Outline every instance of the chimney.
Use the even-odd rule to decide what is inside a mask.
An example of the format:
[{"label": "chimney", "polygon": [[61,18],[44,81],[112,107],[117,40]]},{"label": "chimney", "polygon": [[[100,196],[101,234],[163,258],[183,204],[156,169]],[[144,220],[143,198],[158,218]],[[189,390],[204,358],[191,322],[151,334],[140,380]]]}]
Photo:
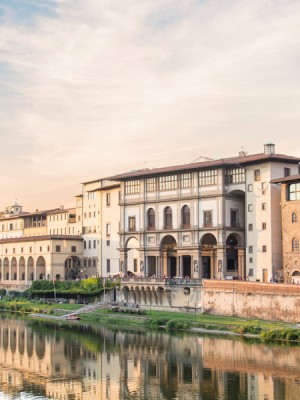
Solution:
[{"label": "chimney", "polygon": [[275,144],[271,143],[268,143],[264,145],[264,154],[267,155],[271,155],[275,154]]}]

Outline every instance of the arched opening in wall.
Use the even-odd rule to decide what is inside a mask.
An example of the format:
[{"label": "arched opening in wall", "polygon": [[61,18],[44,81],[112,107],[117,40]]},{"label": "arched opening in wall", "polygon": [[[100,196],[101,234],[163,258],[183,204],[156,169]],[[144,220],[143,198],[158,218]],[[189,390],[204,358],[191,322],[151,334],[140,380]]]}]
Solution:
[{"label": "arched opening in wall", "polygon": [[237,276],[239,266],[238,263],[238,240],[236,235],[234,234],[230,234],[227,239],[226,242],[226,265],[227,273],[228,275]]},{"label": "arched opening in wall", "polygon": [[162,239],[160,247],[162,252],[163,274],[164,275],[170,276],[171,278],[180,275],[178,274],[177,265],[177,243],[174,237],[170,235],[167,235]]},{"label": "arched opening in wall", "polygon": [[[81,274],[84,274],[84,270],[81,271],[81,265],[80,258],[76,256],[70,256],[65,260],[64,265],[64,270],[65,280],[76,280],[76,279],[81,277]],[[87,271],[86,273],[88,275],[89,275]]]},{"label": "arched opening in wall", "polygon": [[213,260],[215,259],[216,253],[216,249],[217,241],[216,237],[212,234],[210,233],[206,233],[201,239],[200,245],[202,257],[202,278],[207,279],[211,279],[214,275],[214,269]]},{"label": "arched opening in wall", "polygon": [[36,262],[36,275],[38,280],[41,280],[45,279],[46,271],[46,263],[44,257],[40,256],[39,256]]},{"label": "arched opening in wall", "polygon": [[4,280],[8,280],[10,279],[9,272],[9,260],[6,256],[3,263],[3,274]]},{"label": "arched opening in wall", "polygon": [[16,279],[17,281],[17,262],[16,257],[13,257],[11,261],[11,279],[15,281]]},{"label": "arched opening in wall", "polygon": [[292,275],[292,283],[299,284],[300,284],[300,271],[297,270],[293,272]]},{"label": "arched opening in wall", "polygon": [[128,274],[139,274],[144,275],[145,271],[144,270],[144,265],[143,260],[140,260],[139,251],[139,241],[134,237],[130,237],[132,238],[129,238],[126,244],[126,251],[127,255],[125,269],[125,275]]},{"label": "arched opening in wall", "polygon": [[25,259],[22,255],[19,261],[19,280],[24,281],[25,279]]},{"label": "arched opening in wall", "polygon": [[122,294],[123,296],[122,301],[124,305],[124,306],[128,305],[129,297],[130,290],[128,286],[124,286],[122,289]]},{"label": "arched opening in wall", "polygon": [[27,274],[28,280],[33,281],[34,279],[34,261],[32,256],[30,256],[27,261]]}]

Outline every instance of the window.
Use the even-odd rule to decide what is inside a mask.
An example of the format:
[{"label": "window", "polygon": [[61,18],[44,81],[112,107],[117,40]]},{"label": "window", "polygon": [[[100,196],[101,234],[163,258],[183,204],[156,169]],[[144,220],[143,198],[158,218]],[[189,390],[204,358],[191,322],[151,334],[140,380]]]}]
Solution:
[{"label": "window", "polygon": [[300,183],[296,183],[288,185],[287,190],[288,190],[288,194],[287,199],[291,201],[296,200],[300,200]]},{"label": "window", "polygon": [[225,171],[225,184],[228,184],[241,183],[245,182],[245,170],[242,168],[232,168],[234,169],[229,169]]},{"label": "window", "polygon": [[146,181],[146,191],[148,192],[152,192],[156,190],[156,183],[155,178],[148,178]]},{"label": "window", "polygon": [[247,189],[248,192],[252,192],[253,190],[253,185],[252,184],[248,184]]},{"label": "window", "polygon": [[40,246],[40,252],[42,252],[42,246]]},{"label": "window", "polygon": [[91,267],[92,265],[92,261],[89,257],[88,262],[88,267]]},{"label": "window", "polygon": [[266,187],[266,182],[262,182],[261,185],[261,192],[262,194],[266,194],[266,189],[267,185]]},{"label": "window", "polygon": [[76,246],[71,246],[71,252],[75,253],[76,251]]},{"label": "window", "polygon": [[136,258],[134,259],[133,260],[133,266],[134,272],[138,272],[137,271],[138,260]]},{"label": "window", "polygon": [[249,263],[253,263],[253,258],[251,256],[249,259]]},{"label": "window", "polygon": [[61,246],[60,245],[57,245],[55,246],[56,252],[61,252]]},{"label": "window", "polygon": [[248,204],[248,212],[252,212],[253,210],[253,205],[252,204]]},{"label": "window", "polygon": [[292,242],[292,252],[299,252],[299,241],[295,239],[293,239]]},{"label": "window", "polygon": [[111,272],[110,267],[110,259],[107,259],[106,262],[106,272],[109,273]]},{"label": "window", "polygon": [[110,244],[110,240],[106,240],[106,246],[108,246],[109,248]]},{"label": "window", "polygon": [[253,246],[249,246],[248,248],[249,254],[252,254],[253,252]]},{"label": "window", "polygon": [[106,226],[106,236],[109,237],[111,232],[111,230],[110,223],[107,223]]},{"label": "window", "polygon": [[50,250],[50,246],[48,244],[47,249],[48,253]]},{"label": "window", "polygon": [[297,221],[297,214],[296,213],[292,213],[292,223],[296,223]]},{"label": "window", "polygon": [[87,247],[86,245],[86,241],[84,241],[84,249],[88,248]]},{"label": "window", "polygon": [[248,225],[248,231],[253,231],[253,224],[251,223],[249,224]]},{"label": "window", "polygon": [[[23,247],[21,247],[21,253],[25,252],[24,251]],[[49,250],[48,249],[48,251],[49,251]]]},{"label": "window", "polygon": [[97,266],[97,262],[96,259],[93,259],[92,262],[93,267],[96,267]]},{"label": "window", "polygon": [[254,272],[252,267],[251,269],[250,267],[249,272],[249,274],[248,275],[252,277],[254,275],[253,272]]},{"label": "window", "polygon": [[171,176],[167,176],[159,177],[159,190],[168,190],[177,189],[177,176],[175,175],[169,175]]},{"label": "window", "polygon": [[87,259],[84,259],[84,267],[87,267]]},{"label": "window", "polygon": [[262,252],[265,252],[263,253],[267,252],[267,247],[268,246],[264,245],[262,247]]},{"label": "window", "polygon": [[32,247],[29,247],[29,252],[32,253]]},{"label": "window", "polygon": [[237,210],[231,209],[230,212],[230,226],[233,227],[237,227],[238,225],[238,212]]},{"label": "window", "polygon": [[261,208],[264,212],[267,208],[267,203],[262,203]]},{"label": "window", "polygon": [[93,248],[96,249],[96,240],[93,240]]},{"label": "window", "polygon": [[125,194],[135,194],[139,193],[140,185],[140,184],[139,180],[131,180],[133,181],[129,181],[125,182]]},{"label": "window", "polygon": [[88,248],[91,249],[91,240],[89,240],[88,243]]},{"label": "window", "polygon": [[182,228],[190,228],[190,210],[189,206],[186,205],[182,207]]},{"label": "window", "polygon": [[254,180],[256,181],[260,181],[260,170],[258,169],[256,170],[254,170]]},{"label": "window", "polygon": [[284,177],[289,177],[291,172],[291,169],[289,168],[284,168]]},{"label": "window", "polygon": [[15,254],[15,250],[16,251],[14,247],[13,249],[13,254]]},{"label": "window", "polygon": [[207,210],[203,212],[203,226],[206,227],[212,227],[212,210]]},{"label": "window", "polygon": [[185,173],[187,174],[182,174],[180,177],[180,182],[181,188],[187,188],[191,187],[191,174],[189,173]]},{"label": "window", "polygon": [[164,229],[172,229],[172,209],[170,207],[166,207],[164,210]]},{"label": "window", "polygon": [[151,209],[148,209],[147,214],[147,228],[150,230],[154,230],[155,228],[155,212],[153,208],[149,208]]},{"label": "window", "polygon": [[136,217],[129,217],[128,220],[128,227],[129,231],[136,231]]},{"label": "window", "polygon": [[199,174],[199,186],[205,186],[216,185],[217,183],[217,170],[209,170],[205,171],[200,171]]},{"label": "window", "polygon": [[262,230],[266,230],[267,229],[267,225],[264,221],[262,224]]},{"label": "window", "polygon": [[110,193],[106,193],[106,206],[110,206],[111,197]]}]

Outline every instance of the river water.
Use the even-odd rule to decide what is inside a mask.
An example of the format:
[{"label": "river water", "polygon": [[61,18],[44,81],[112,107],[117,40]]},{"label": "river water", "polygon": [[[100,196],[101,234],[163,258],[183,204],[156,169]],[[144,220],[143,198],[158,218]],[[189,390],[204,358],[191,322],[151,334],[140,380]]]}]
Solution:
[{"label": "river water", "polygon": [[199,399],[210,400],[300,400],[300,347],[293,347],[265,344],[238,339],[200,335],[170,335],[163,332],[156,332],[141,330],[86,326],[73,322],[66,326],[62,325],[45,324],[40,321],[18,319],[2,316],[0,322],[0,399],[59,399],[63,400],[100,399],[170,399],[193,400]]}]

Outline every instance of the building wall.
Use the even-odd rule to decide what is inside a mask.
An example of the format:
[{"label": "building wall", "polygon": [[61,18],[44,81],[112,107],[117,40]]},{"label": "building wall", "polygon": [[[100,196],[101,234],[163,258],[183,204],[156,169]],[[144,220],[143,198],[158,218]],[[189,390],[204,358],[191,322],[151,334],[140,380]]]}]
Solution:
[{"label": "building wall", "polygon": [[[284,281],[291,283],[293,280],[296,284],[300,282],[300,255],[299,251],[292,251],[292,241],[297,240],[300,244],[300,200],[290,201],[288,200],[286,195],[287,189],[288,184],[281,184],[281,194],[282,216],[282,233],[283,255]],[[296,216],[296,220],[294,223],[291,216],[294,212]]]}]

